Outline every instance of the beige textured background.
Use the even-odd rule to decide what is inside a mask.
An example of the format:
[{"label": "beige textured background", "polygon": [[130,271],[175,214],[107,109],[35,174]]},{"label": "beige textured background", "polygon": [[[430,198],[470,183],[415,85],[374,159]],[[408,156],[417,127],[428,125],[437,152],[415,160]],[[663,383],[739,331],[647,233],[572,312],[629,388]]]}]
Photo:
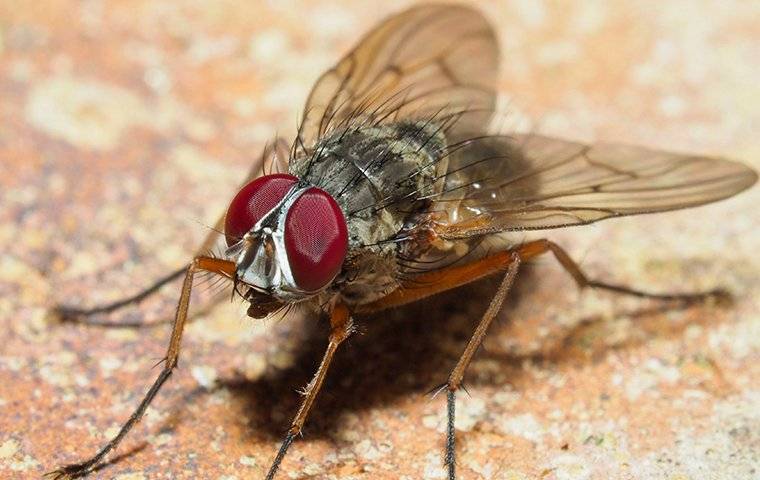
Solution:
[{"label": "beige textured background", "polygon": [[[310,85],[369,25],[408,2],[342,1],[33,1],[0,0],[0,478],[38,478],[41,472],[92,453],[130,413],[156,372],[150,368],[163,354],[169,327],[137,331],[48,325],[45,308],[57,299],[85,305],[112,299],[185,262],[229,200],[241,175],[273,133],[291,131]],[[580,294],[551,261],[541,261],[521,283],[518,294],[471,369],[457,419],[462,479],[760,479],[760,258],[758,188],[732,200],[691,211],[606,222],[593,226],[550,233],[598,276],[661,291],[727,287],[737,295],[735,306],[659,311],[654,304],[592,292]],[[509,125],[537,119],[539,131],[573,138],[614,140],[736,157],[760,168],[760,3],[748,1],[519,1],[477,2],[500,32],[503,51],[502,91],[513,101]],[[118,453],[134,452],[91,477],[124,479],[260,479],[299,400],[295,390],[306,383],[324,346],[324,325],[311,321],[250,321],[237,305],[225,304],[203,315],[188,329],[180,369]],[[303,439],[293,445],[281,478],[432,479],[442,478],[444,399],[430,399],[424,392],[445,379],[485,303],[489,285],[482,285],[362,323],[362,331],[340,356]],[[113,319],[160,318],[176,301],[176,284],[143,306]]]}]

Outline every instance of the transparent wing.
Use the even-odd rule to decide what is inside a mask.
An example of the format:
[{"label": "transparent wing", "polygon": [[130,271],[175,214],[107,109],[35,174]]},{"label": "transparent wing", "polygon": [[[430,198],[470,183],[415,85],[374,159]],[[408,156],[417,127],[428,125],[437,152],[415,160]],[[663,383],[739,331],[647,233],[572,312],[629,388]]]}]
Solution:
[{"label": "transparent wing", "polygon": [[448,238],[470,238],[487,233],[522,230],[545,229],[585,224],[612,217],[659,212],[697,206],[730,197],[746,189],[757,181],[757,173],[741,163],[719,158],[665,152],[626,145],[602,144],[593,146],[547,137],[532,135],[475,138],[450,155],[450,162],[444,190],[437,198],[433,209],[446,214],[439,234]]},{"label": "transparent wing", "polygon": [[273,141],[267,143],[262,153],[258,164],[253,166],[245,183],[264,174],[285,173],[288,171],[289,154],[289,147],[287,142],[281,137],[275,137]]},{"label": "transparent wing", "polygon": [[[263,175],[287,172],[288,164],[289,147],[287,142],[280,137],[276,137],[271,141],[266,143],[262,153],[250,167],[246,175],[243,179],[239,187],[241,188],[253,180]],[[225,213],[217,221],[198,250],[198,255],[203,255],[211,253],[222,252],[226,249],[226,244],[224,232]]]},{"label": "transparent wing", "polygon": [[459,132],[485,131],[494,109],[498,61],[498,48],[494,31],[480,13],[467,7],[451,5],[427,5],[413,8],[389,18],[367,34],[336,66],[322,75],[315,85],[307,101],[295,148],[311,149],[319,138],[330,132],[350,124],[391,122],[405,118],[426,119],[434,117],[447,127],[447,137],[457,139]]}]

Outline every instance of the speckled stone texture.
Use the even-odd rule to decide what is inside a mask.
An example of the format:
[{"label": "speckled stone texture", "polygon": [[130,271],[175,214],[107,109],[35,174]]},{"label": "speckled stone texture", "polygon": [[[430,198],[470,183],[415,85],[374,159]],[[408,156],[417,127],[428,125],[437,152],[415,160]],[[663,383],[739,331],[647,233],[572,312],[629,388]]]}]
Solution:
[{"label": "speckled stone texture", "polygon": [[[274,133],[290,134],[312,81],[381,16],[405,7],[402,1],[281,2],[0,0],[0,478],[38,478],[42,472],[92,454],[131,412],[155,374],[169,334],[168,326],[135,331],[48,324],[44,313],[56,300],[83,306],[114,299],[183,264],[226,205],[251,162]],[[469,395],[460,395],[457,423],[460,479],[596,479],[760,479],[760,269],[759,188],[728,201],[689,211],[603,222],[593,226],[546,233],[571,251],[592,275],[661,292],[727,287],[736,295],[734,306],[703,305],[679,310],[596,292],[580,292],[550,259],[539,260],[523,278],[467,376]],[[527,125],[546,133],[584,140],[604,139],[735,157],[760,168],[760,3],[747,1],[499,1],[478,3],[501,33],[505,128]],[[106,479],[261,479],[325,343],[326,324],[310,319],[252,321],[240,305],[226,303],[202,313],[188,328],[179,370],[117,453],[118,460],[90,477]],[[283,464],[282,479],[441,479],[445,399],[425,394],[446,378],[494,287],[490,281],[414,306],[360,321],[360,332],[339,355],[311,421]],[[144,305],[110,317],[118,321],[159,319],[171,312],[180,287],[174,283]]]}]

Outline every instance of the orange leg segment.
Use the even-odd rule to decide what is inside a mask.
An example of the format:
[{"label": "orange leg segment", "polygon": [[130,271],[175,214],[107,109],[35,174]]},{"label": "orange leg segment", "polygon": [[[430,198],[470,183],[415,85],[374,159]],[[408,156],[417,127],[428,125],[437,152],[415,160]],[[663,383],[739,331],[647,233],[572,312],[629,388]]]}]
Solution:
[{"label": "orange leg segment", "polygon": [[728,295],[725,291],[718,289],[705,292],[669,294],[660,294],[647,292],[624,286],[589,279],[577,264],[562,247],[546,238],[522,244],[508,250],[498,252],[467,264],[450,267],[421,274],[415,277],[413,283],[403,285],[386,296],[373,302],[355,307],[357,313],[369,313],[410,303],[469,283],[505,270],[516,253],[522,263],[540,255],[551,252],[564,269],[572,276],[579,288],[590,287],[638,297],[688,302],[699,301],[709,297],[723,297]]},{"label": "orange leg segment", "polygon": [[410,303],[466,284],[505,269],[511,256],[511,251],[502,251],[468,264],[450,267],[417,275],[414,279],[414,283],[403,285],[386,296],[370,303],[357,306],[356,311],[360,313],[366,313],[378,311]]},{"label": "orange leg segment", "polygon": [[287,451],[294,440],[301,432],[309,413],[324,382],[330,365],[339,345],[353,333],[354,329],[348,308],[340,302],[333,306],[330,317],[331,329],[327,348],[315,375],[304,390],[304,399],[296,415],[264,480],[273,480]]},{"label": "orange leg segment", "polygon": [[546,239],[526,243],[509,250],[501,251],[470,263],[446,268],[421,274],[414,278],[414,283],[402,286],[388,295],[374,302],[358,306],[356,311],[361,313],[378,311],[409,303],[461,286],[506,269],[513,255],[519,255],[521,262],[549,251],[549,243]]}]

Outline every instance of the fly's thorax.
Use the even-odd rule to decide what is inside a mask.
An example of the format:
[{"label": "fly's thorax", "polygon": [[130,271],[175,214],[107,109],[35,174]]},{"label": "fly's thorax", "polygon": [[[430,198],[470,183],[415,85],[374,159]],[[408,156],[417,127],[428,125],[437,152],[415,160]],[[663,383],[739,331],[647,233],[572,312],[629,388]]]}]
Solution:
[{"label": "fly's thorax", "polygon": [[290,172],[332,194],[347,216],[350,247],[371,245],[384,240],[401,230],[404,220],[412,207],[420,198],[437,194],[442,190],[448,159],[445,155],[446,140],[439,125],[433,122],[417,122],[407,121],[393,124],[345,130],[331,133],[315,146],[313,155],[291,160]]},{"label": "fly's thorax", "polygon": [[349,242],[349,248],[344,269],[336,281],[336,290],[349,305],[374,301],[398,287],[398,244],[392,240],[398,236],[411,212],[420,206],[420,199],[440,193],[447,168],[446,139],[439,125],[433,122],[407,122],[335,132],[327,136],[313,148],[313,155],[290,160],[290,172],[323,189],[334,197],[346,214]]}]

